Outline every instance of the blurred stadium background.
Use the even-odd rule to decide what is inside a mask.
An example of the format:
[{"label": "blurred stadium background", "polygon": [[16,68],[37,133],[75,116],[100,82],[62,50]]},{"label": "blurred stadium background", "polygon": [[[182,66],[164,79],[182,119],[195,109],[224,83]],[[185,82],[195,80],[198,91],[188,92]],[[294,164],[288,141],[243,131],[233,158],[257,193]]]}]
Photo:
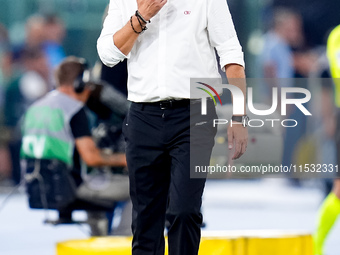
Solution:
[{"label": "blurred stadium background", "polygon": [[[271,229],[314,231],[317,209],[325,195],[330,188],[330,181],[307,180],[297,184],[293,182],[284,180],[260,180],[230,180],[223,182],[212,181],[208,182],[205,198],[205,206],[203,210],[208,230]],[[325,47],[328,35],[332,28],[340,24],[340,1],[334,0],[228,0],[228,2],[239,38],[245,52],[247,77],[261,77],[258,60],[263,51],[265,33],[269,30],[274,10],[278,7],[289,7],[297,11],[302,17],[305,41],[302,52],[311,51],[318,58],[322,58],[326,51]],[[25,42],[25,28],[27,20],[30,16],[37,14],[56,14],[64,23],[67,32],[62,44],[66,55],[74,55],[86,58],[93,66],[98,60],[96,46],[96,41],[100,33],[104,9],[108,5],[109,0],[0,0],[0,23],[7,29],[9,40],[9,47],[1,53]],[[88,236],[76,226],[53,228],[43,225],[43,212],[32,212],[28,208],[24,190],[18,190],[0,211],[0,254],[9,255],[29,254],[40,255],[49,255],[53,254],[55,242],[71,238],[83,238]],[[4,92],[7,87],[6,83],[10,78],[2,79],[0,74],[0,204],[14,187],[12,179],[12,168],[7,144],[14,127],[5,126],[4,115]],[[328,242],[327,251],[329,255],[339,255],[339,245],[340,225],[337,223]],[[334,154],[334,142],[331,137],[327,143],[320,145],[322,153],[330,155]],[[326,101],[332,97],[333,89],[329,89],[325,94]],[[77,218],[81,219],[85,216],[80,212]],[[306,79],[313,71],[308,70]],[[3,100],[1,100],[1,91],[3,91]],[[2,57],[0,53],[0,62]]]},{"label": "blurred stadium background", "polygon": [[[100,33],[103,13],[105,8],[109,1],[107,0],[97,0],[95,1],[87,0],[13,0],[9,1],[5,0],[0,0],[0,23],[4,24],[8,29],[10,34],[11,42],[15,44],[24,41],[24,28],[26,20],[30,15],[37,13],[56,13],[62,18],[66,25],[67,31],[67,36],[64,42],[64,47],[67,55],[72,54],[82,56],[88,59],[93,63],[97,58],[97,54],[95,48],[96,40]],[[248,44],[250,39],[255,35],[262,32],[267,25],[271,17],[271,10],[278,6],[292,7],[301,13],[304,23],[304,27],[308,43],[313,47],[325,44],[327,35],[331,29],[340,23],[340,18],[338,14],[340,7],[339,1],[329,0],[300,0],[296,1],[292,0],[229,0],[228,3],[231,10],[238,35],[246,53],[248,77],[252,77],[254,71],[251,60],[253,52],[249,52]]]}]

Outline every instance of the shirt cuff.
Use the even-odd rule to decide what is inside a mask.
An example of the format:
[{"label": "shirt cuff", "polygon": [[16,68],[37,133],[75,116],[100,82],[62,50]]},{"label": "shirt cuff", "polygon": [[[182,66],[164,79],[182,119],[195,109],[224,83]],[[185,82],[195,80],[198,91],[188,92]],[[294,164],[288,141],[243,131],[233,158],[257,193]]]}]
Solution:
[{"label": "shirt cuff", "polygon": [[238,40],[237,36],[235,36],[231,38],[224,44],[216,47],[217,52],[220,58],[220,65],[223,72],[225,72],[225,66],[229,64],[237,64],[242,66],[245,67],[244,56],[241,45],[240,44]]},{"label": "shirt cuff", "polygon": [[126,55],[121,52],[115,45],[113,41],[113,36],[109,35],[111,36],[100,37],[97,42],[97,46],[98,54],[101,60],[106,66],[111,67],[115,66],[116,65],[120,62],[121,62],[130,57],[130,54]]}]

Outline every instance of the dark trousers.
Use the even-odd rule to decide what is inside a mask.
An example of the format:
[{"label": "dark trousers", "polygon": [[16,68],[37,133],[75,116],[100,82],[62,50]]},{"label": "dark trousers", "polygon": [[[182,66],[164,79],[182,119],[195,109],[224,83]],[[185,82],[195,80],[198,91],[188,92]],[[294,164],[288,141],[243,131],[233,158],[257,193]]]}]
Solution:
[{"label": "dark trousers", "polygon": [[132,103],[129,113],[124,124],[124,132],[126,139],[126,151],[130,180],[130,193],[133,205],[132,229],[133,233],[132,255],[164,255],[164,236],[165,216],[170,225],[168,231],[169,255],[197,255],[200,241],[200,227],[202,223],[202,217],[200,210],[206,178],[190,178],[190,172],[193,168],[193,162],[197,165],[209,165],[216,129],[212,127],[213,119],[217,117],[212,102],[208,104],[208,116],[201,116],[200,103],[192,104],[188,104],[161,109],[159,104],[148,104]]}]

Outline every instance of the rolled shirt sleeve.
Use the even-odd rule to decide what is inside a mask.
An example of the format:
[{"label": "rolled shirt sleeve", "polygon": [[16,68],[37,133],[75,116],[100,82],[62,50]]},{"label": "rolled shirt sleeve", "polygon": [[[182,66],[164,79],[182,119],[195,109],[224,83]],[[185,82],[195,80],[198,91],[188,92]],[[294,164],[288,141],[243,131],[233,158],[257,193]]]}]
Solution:
[{"label": "rolled shirt sleeve", "polygon": [[113,39],[114,34],[119,30],[125,25],[122,19],[122,14],[115,0],[110,0],[109,10],[104,22],[102,30],[100,36],[97,41],[97,48],[98,54],[101,60],[106,66],[110,67],[114,66],[125,59],[129,57],[130,54],[126,56],[126,55],[121,52],[115,45]]},{"label": "rolled shirt sleeve", "polygon": [[211,45],[216,48],[218,54],[220,58],[220,65],[222,70],[225,71],[225,66],[229,64],[237,64],[245,67],[244,59],[244,55],[236,33],[232,19],[226,0],[210,0],[208,4],[208,23],[207,27],[210,41]]}]

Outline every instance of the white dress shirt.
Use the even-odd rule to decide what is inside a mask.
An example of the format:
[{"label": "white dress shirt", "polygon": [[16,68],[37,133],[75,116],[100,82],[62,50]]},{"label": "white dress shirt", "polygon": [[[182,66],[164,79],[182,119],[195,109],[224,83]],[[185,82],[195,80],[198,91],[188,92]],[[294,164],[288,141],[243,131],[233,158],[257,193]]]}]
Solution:
[{"label": "white dress shirt", "polygon": [[101,34],[97,42],[97,47],[100,58],[105,65],[112,67],[126,58],[128,59],[128,100],[135,102],[155,102],[160,100],[190,98],[190,78],[220,78],[214,48],[216,49],[220,59],[220,65],[223,71],[226,64],[238,64],[244,66],[243,52],[237,36],[226,0],[169,0],[156,16],[151,19],[151,23],[147,24],[148,30],[139,36],[130,53],[126,57],[114,44],[112,36],[126,24],[137,9],[137,0],[110,0],[109,13],[105,20]]}]

